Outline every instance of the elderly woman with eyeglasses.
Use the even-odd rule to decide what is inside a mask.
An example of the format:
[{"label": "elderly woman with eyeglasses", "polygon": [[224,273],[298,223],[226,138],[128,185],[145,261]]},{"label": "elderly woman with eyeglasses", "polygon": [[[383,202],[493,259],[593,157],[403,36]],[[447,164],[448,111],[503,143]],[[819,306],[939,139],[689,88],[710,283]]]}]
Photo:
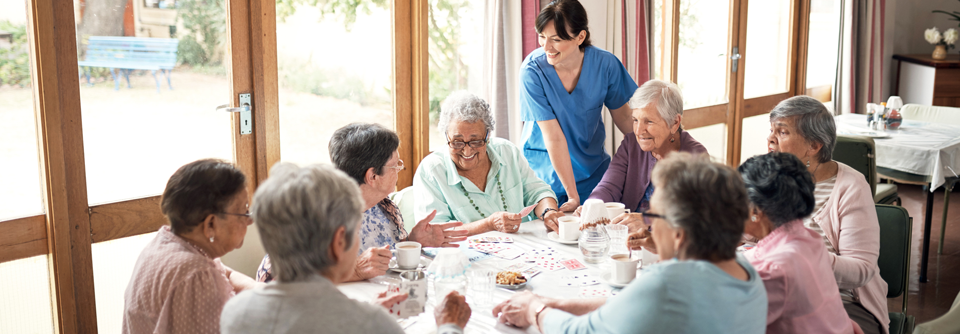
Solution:
[{"label": "elderly woman with eyeglasses", "polygon": [[[409,232],[405,229],[399,207],[387,196],[396,189],[399,172],[405,168],[398,152],[399,138],[395,132],[381,125],[373,123],[352,123],[336,130],[329,143],[329,150],[333,164],[357,182],[364,200],[364,211],[360,234],[359,256],[353,276],[347,281],[355,281],[367,279],[385,274],[392,255],[390,249],[401,241],[417,241],[424,247],[458,247],[454,242],[465,240],[466,231],[456,230],[463,223],[449,223],[431,224],[433,213],[426,215]],[[257,281],[270,282],[273,278],[269,255],[265,255],[257,275]]]},{"label": "elderly woman with eyeglasses", "polygon": [[244,174],[231,163],[206,158],[182,166],[171,176],[161,197],[160,208],[170,225],[161,227],[156,236],[142,251],[138,258],[124,295],[123,333],[220,333],[220,315],[225,303],[237,292],[260,285],[252,279],[222,264],[219,257],[241,247],[247,228],[252,222],[248,209],[249,201]]},{"label": "elderly woman with eyeglasses", "polygon": [[857,322],[864,332],[870,334],[889,333],[889,317],[886,299],[887,284],[880,276],[877,263],[880,245],[880,232],[873,194],[863,175],[851,167],[833,160],[832,155],[836,140],[836,127],[833,115],[822,103],[808,96],[796,96],[780,102],[770,113],[771,132],[767,139],[768,151],[790,153],[798,157],[813,177],[815,185],[815,204],[812,215],[804,218],[803,225],[820,235],[825,246],[844,306],[850,318]]},{"label": "elderly woman with eyeglasses", "polygon": [[[694,154],[706,154],[706,148],[681,127],[683,112],[683,101],[681,91],[676,84],[659,80],[649,80],[637,89],[629,101],[632,111],[633,133],[626,134],[602,179],[590,195],[590,199],[599,199],[605,202],[621,202],[633,212],[641,212],[648,208],[650,199],[654,191],[654,187],[651,181],[651,173],[656,163],[672,152],[688,152]],[[611,223],[629,225],[631,232],[641,228],[642,219],[640,213],[634,213],[611,217]],[[576,215],[581,211],[578,207]]]},{"label": "elderly woman with eyeglasses", "polygon": [[[541,218],[549,229],[557,229],[557,219],[564,215],[558,211],[556,196],[550,186],[537,177],[518,148],[507,140],[490,137],[495,124],[488,104],[475,95],[461,91],[452,93],[442,104],[438,124],[438,132],[447,139],[449,149],[445,152],[435,152],[429,155],[419,164],[414,180],[415,204],[415,218],[420,219],[428,217],[431,212],[436,211],[435,222],[459,221],[465,223],[460,229],[467,230],[470,235],[491,231],[514,233],[518,231],[520,223],[526,219]],[[524,207],[536,205],[528,216],[521,217],[520,212]]]},{"label": "elderly woman with eyeglasses", "polygon": [[802,220],[811,214],[815,205],[814,194],[814,185],[811,175],[797,157],[787,153],[772,152],[767,154],[751,157],[738,168],[744,180],[750,202],[750,217],[745,224],[745,232],[759,240],[756,246],[744,253],[764,281],[768,298],[767,334],[796,333],[849,334],[860,328],[846,315],[826,250],[820,235],[804,226]]},{"label": "elderly woman with eyeglasses", "polygon": [[616,296],[605,298],[562,300],[538,296],[528,292],[519,293],[493,308],[492,312],[500,321],[520,327],[536,326],[544,334],[563,333],[718,333],[763,334],[766,328],[767,298],[761,277],[744,257],[736,253],[748,214],[748,200],[743,181],[735,170],[724,165],[710,162],[706,156],[696,157],[682,152],[669,156],[657,164],[653,171],[653,181],[658,190],[653,195],[646,218],[652,221],[651,242],[656,246],[661,262],[647,266],[642,273]]},{"label": "elderly woman with eyeglasses", "polygon": [[[223,309],[221,324],[224,334],[258,333],[404,333],[394,318],[384,308],[406,298],[405,293],[387,297],[383,293],[375,305],[352,300],[339,291],[336,284],[346,281],[353,275],[360,242],[361,221],[366,200],[362,197],[356,183],[345,174],[328,165],[314,165],[300,168],[292,164],[278,164],[271,169],[270,176],[257,190],[254,199],[253,212],[265,251],[272,256],[276,282],[237,295]],[[447,295],[435,309],[434,317],[440,333],[460,333],[469,320],[471,311],[464,298],[454,291]],[[181,333],[194,333],[193,329]]]}]

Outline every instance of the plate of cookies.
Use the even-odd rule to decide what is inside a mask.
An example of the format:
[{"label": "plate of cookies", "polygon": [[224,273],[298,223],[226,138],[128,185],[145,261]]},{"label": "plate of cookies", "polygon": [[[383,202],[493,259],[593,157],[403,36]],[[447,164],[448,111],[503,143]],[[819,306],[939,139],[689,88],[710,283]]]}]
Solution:
[{"label": "plate of cookies", "polygon": [[515,290],[521,289],[527,285],[527,279],[520,272],[512,271],[502,271],[497,273],[496,278],[496,286],[502,288],[506,289]]}]

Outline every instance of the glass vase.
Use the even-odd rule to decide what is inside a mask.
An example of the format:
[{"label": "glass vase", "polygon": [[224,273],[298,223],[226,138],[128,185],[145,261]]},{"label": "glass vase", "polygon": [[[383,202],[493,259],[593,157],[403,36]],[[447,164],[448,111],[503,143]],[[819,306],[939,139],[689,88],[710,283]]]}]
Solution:
[{"label": "glass vase", "polygon": [[583,229],[580,234],[579,243],[579,247],[583,254],[585,262],[595,264],[602,263],[606,256],[609,246],[609,238],[604,230],[603,225],[599,225]]}]

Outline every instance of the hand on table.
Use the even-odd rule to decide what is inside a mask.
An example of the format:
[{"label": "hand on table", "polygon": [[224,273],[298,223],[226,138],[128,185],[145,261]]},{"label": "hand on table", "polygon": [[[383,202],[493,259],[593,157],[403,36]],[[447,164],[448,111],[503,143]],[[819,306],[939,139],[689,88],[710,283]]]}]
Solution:
[{"label": "hand on table", "polygon": [[357,262],[355,268],[355,275],[360,280],[364,280],[385,274],[388,268],[390,259],[392,258],[392,254],[388,245],[381,247],[373,247],[366,250],[357,258]]},{"label": "hand on table", "polygon": [[543,216],[542,219],[546,228],[548,232],[551,231],[559,231],[559,224],[558,220],[560,217],[564,217],[564,213],[555,210],[551,210]]},{"label": "hand on table", "polygon": [[526,328],[537,323],[535,311],[544,303],[540,296],[538,296],[529,291],[524,291],[515,294],[509,299],[499,304],[493,308],[492,313],[493,317],[498,317],[499,322],[509,324],[521,328]]},{"label": "hand on table", "polygon": [[565,212],[572,212],[579,209],[580,205],[580,203],[579,198],[569,198],[567,202],[562,204],[559,208],[560,211]]},{"label": "hand on table", "polygon": [[488,218],[488,225],[490,229],[505,233],[516,233],[519,229],[521,218],[519,213],[512,213],[500,211],[495,213]]},{"label": "hand on table", "polygon": [[377,298],[375,299],[373,303],[381,306],[389,310],[391,309],[394,304],[405,301],[408,297],[408,293],[389,293],[385,291],[378,294]]},{"label": "hand on table", "polygon": [[453,222],[434,224],[430,223],[436,215],[436,210],[433,210],[428,216],[418,222],[411,230],[408,240],[419,242],[424,247],[460,247],[452,243],[466,240],[468,233],[466,230],[456,230],[455,228],[463,225],[463,222]]},{"label": "hand on table", "polygon": [[654,241],[650,232],[645,229],[641,229],[641,230],[637,232],[631,233],[628,237],[627,246],[632,250],[636,250],[645,249],[653,254],[657,254],[656,245]]},{"label": "hand on table", "polygon": [[451,291],[435,309],[434,316],[438,327],[444,324],[450,323],[458,325],[461,329],[465,327],[470,317],[472,312],[470,307],[467,303],[464,296],[460,295],[457,291]]},{"label": "hand on table", "polygon": [[628,228],[628,232],[636,232],[640,230],[647,230],[647,226],[645,225],[642,213],[623,213],[611,219],[611,224],[617,224],[626,225]]}]

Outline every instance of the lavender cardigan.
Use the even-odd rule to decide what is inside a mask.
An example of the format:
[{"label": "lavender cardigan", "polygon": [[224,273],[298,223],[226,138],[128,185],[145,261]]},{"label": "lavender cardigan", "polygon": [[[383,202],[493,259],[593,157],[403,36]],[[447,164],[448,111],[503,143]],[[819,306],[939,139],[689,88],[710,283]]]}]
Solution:
[{"label": "lavender cardigan", "polygon": [[[650,152],[646,152],[641,150],[634,133],[627,133],[624,137],[601,181],[588,197],[602,200],[606,202],[618,202],[622,203],[631,210],[637,209],[650,182],[652,170],[657,161]],[[688,132],[680,130],[680,151],[696,154],[707,153],[706,148],[692,137]]]}]

